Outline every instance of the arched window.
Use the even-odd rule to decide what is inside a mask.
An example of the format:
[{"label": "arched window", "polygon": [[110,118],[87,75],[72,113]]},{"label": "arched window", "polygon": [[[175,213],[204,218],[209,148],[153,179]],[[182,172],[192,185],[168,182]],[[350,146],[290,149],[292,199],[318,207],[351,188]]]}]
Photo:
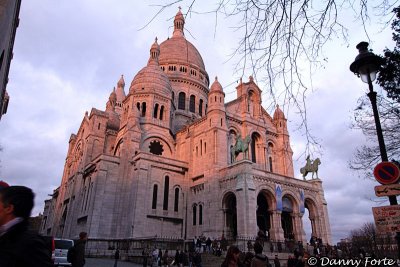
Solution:
[{"label": "arched window", "polygon": [[273,172],[273,168],[272,157],[269,157],[269,164],[270,172]]},{"label": "arched window", "polygon": [[179,204],[179,188],[175,188],[175,192],[174,205],[174,211],[177,212],[178,212]]},{"label": "arched window", "polygon": [[173,104],[175,100],[175,94],[173,90],[172,92],[172,100]]},{"label": "arched window", "polygon": [[153,117],[156,118],[157,118],[158,113],[158,109],[159,105],[160,104],[156,103],[154,109]]},{"label": "arched window", "polygon": [[192,95],[191,94],[190,99],[189,111],[195,113],[195,97],[196,96]]},{"label": "arched window", "polygon": [[270,172],[273,172],[273,157],[272,159],[273,152],[273,148],[274,148],[272,143],[270,142],[269,141],[267,148],[268,159],[269,169]]},{"label": "arched window", "polygon": [[137,108],[140,112],[140,104],[141,103],[137,102]]},{"label": "arched window", "polygon": [[185,110],[185,100],[186,96],[184,92],[180,92],[178,96],[178,109]]},{"label": "arched window", "polygon": [[203,101],[204,100],[200,99],[199,104],[199,115],[202,116],[203,106]]},{"label": "arched window", "polygon": [[160,120],[163,120],[164,106],[162,105],[160,109]]},{"label": "arched window", "polygon": [[163,206],[163,210],[168,210],[168,199],[169,195],[168,197],[169,189],[169,176],[165,176],[164,187],[164,193]]},{"label": "arched window", "polygon": [[158,185],[155,184],[153,187],[153,191],[152,204],[152,209],[156,209],[157,205],[157,199],[158,189]]},{"label": "arched window", "polygon": [[199,225],[202,225],[203,223],[203,205],[200,204],[199,207]]},{"label": "arched window", "polygon": [[146,113],[146,102],[143,102],[142,105],[142,115],[140,116],[145,117]]},{"label": "arched window", "polygon": [[251,137],[251,150],[252,162],[256,163],[256,137],[254,133],[253,133]]},{"label": "arched window", "polygon": [[204,142],[204,154],[206,154],[206,150],[207,146],[206,148],[206,142]]},{"label": "arched window", "polygon": [[202,140],[200,140],[200,157],[202,154],[202,150],[203,152],[202,145]]},{"label": "arched window", "polygon": [[197,207],[195,204],[193,207],[193,225],[196,225],[197,215]]}]

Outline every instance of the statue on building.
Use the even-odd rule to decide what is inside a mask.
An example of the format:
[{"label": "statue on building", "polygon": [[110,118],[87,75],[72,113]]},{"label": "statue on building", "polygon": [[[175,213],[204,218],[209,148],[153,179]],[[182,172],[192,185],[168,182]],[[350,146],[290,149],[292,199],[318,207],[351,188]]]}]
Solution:
[{"label": "statue on building", "polygon": [[314,179],[314,173],[316,174],[316,178],[318,178],[318,167],[321,163],[320,159],[318,158],[314,159],[316,160],[312,160],[311,161],[310,156],[309,154],[306,159],[306,165],[300,169],[300,173],[303,175],[303,179],[306,180],[306,178],[305,178],[310,171],[312,174],[312,179]]},{"label": "statue on building", "polygon": [[243,140],[241,137],[241,134],[238,134],[236,138],[236,140],[235,145],[231,147],[231,155],[232,163],[236,161],[236,158],[239,154],[243,152],[244,154],[244,159],[248,159],[248,153],[249,145],[251,141],[251,139],[250,135],[246,136]]}]

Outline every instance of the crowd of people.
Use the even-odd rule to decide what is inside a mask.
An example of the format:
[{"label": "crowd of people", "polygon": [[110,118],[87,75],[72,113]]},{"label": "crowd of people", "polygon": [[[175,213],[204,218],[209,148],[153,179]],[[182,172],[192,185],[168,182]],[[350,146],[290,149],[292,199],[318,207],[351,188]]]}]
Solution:
[{"label": "crowd of people", "polygon": [[[221,245],[221,240],[217,241],[215,245],[207,239],[203,240],[205,245],[202,245],[202,238],[195,238],[189,249],[183,251],[179,249],[173,252],[166,250],[163,251],[155,247],[150,254],[148,248],[143,249],[143,266],[164,266],[162,267],[177,266],[202,267],[202,253],[213,254],[220,257],[222,254],[223,247]],[[243,252],[236,246],[232,245],[227,248],[226,255],[220,267],[280,267],[281,263],[277,255],[271,260],[263,253],[264,247],[262,243],[257,241],[250,245],[253,251]],[[290,258],[291,267],[304,267],[304,261],[298,256],[294,262],[294,257]]]}]

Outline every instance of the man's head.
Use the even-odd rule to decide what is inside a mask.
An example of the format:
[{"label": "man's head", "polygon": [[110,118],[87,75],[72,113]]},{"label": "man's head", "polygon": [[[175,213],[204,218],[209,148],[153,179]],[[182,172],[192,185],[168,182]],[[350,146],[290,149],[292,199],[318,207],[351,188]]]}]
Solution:
[{"label": "man's head", "polygon": [[253,248],[255,253],[257,254],[261,254],[263,250],[263,247],[260,243],[256,241],[254,244]]},{"label": "man's head", "polygon": [[79,237],[81,240],[86,240],[87,238],[87,233],[85,232],[80,232]]},{"label": "man's head", "polygon": [[3,225],[8,222],[17,217],[22,217],[23,219],[27,219],[31,216],[31,211],[34,205],[34,194],[31,189],[23,186],[11,186],[0,189],[0,225]]}]

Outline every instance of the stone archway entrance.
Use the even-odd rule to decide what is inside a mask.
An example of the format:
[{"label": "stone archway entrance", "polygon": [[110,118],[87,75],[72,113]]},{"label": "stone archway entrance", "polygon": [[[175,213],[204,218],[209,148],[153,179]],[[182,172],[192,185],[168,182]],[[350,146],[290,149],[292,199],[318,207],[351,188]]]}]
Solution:
[{"label": "stone archway entrance", "polygon": [[294,239],[294,231],[292,215],[293,213],[293,203],[289,197],[285,196],[282,199],[282,206],[281,223],[285,239]]},{"label": "stone archway entrance", "polygon": [[262,231],[265,235],[266,237],[270,237],[271,222],[270,218],[270,214],[268,202],[266,197],[263,193],[259,193],[257,197],[257,209],[256,213],[257,219],[257,223],[258,229]]},{"label": "stone archway entrance", "polygon": [[305,207],[308,211],[308,215],[309,223],[311,228],[311,232],[310,236],[307,236],[307,240],[313,236],[315,237],[319,237],[320,235],[319,223],[318,218],[319,217],[318,214],[316,206],[313,200],[306,198],[305,201]]},{"label": "stone archway entrance", "polygon": [[231,192],[228,192],[224,197],[223,202],[224,220],[225,218],[224,230],[225,234],[228,239],[236,239],[238,233],[237,230],[237,203],[235,194]]}]

